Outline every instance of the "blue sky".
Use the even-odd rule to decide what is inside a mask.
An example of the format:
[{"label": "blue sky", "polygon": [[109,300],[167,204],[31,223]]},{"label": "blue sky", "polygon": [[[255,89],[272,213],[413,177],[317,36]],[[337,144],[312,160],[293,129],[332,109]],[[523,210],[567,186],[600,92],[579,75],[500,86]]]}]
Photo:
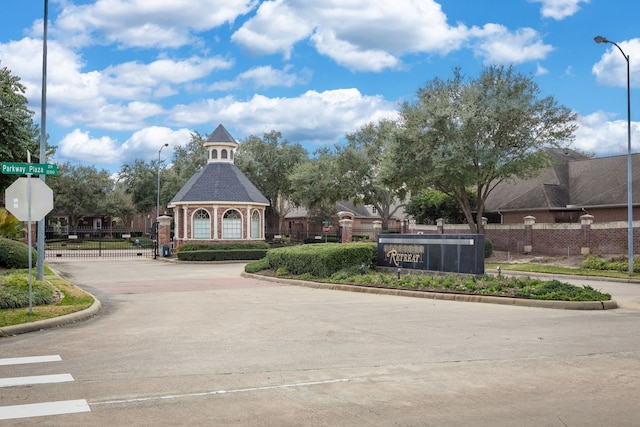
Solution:
[{"label": "blue sky", "polygon": [[[640,41],[637,22],[640,7],[636,1],[610,0],[291,0],[262,1],[248,0],[49,0],[47,132],[58,151],[52,162],[69,161],[117,172],[122,164],[137,159],[154,160],[164,142],[171,144],[161,154],[169,158],[173,147],[187,143],[193,130],[207,136],[221,122],[238,141],[276,129],[290,142],[299,142],[309,150],[337,142],[367,122],[394,117],[401,102],[412,99],[417,89],[434,77],[448,78],[453,68],[459,65],[467,76],[476,76],[484,65],[513,64],[519,71],[531,75],[540,87],[542,96],[551,95],[578,114],[579,126],[573,146],[600,156],[626,154],[626,60],[612,44],[595,44],[593,37],[600,34],[618,43],[631,60],[632,136],[634,153],[640,151]],[[0,64],[22,79],[37,122],[40,116],[43,0],[2,1],[0,19]]]}]

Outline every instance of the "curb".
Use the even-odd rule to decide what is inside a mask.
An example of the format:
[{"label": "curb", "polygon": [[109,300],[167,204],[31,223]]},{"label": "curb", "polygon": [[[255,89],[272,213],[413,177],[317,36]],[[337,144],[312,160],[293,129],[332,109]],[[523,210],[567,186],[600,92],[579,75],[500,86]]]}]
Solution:
[{"label": "curb", "polygon": [[93,295],[83,289],[83,291],[90,295],[94,298],[94,303],[86,309],[65,315],[53,318],[40,320],[32,322],[4,327],[0,328],[0,338],[4,337],[13,336],[26,333],[58,327],[68,324],[85,320],[98,314],[102,307],[101,302]]},{"label": "curb", "polygon": [[463,302],[471,302],[543,308],[577,310],[605,310],[619,308],[616,300],[602,301],[565,301],[537,300],[518,298],[463,294],[447,293],[381,288],[340,284],[332,284],[292,279],[279,278],[242,272],[240,276],[273,282],[307,287],[311,288],[337,290],[373,294],[390,295],[430,299]]}]

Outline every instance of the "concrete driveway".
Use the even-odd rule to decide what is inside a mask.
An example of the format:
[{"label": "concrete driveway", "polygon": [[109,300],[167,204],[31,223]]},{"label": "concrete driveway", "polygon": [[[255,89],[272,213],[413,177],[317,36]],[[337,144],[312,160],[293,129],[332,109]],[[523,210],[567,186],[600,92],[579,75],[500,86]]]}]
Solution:
[{"label": "concrete driveway", "polygon": [[[0,417],[29,404],[65,402],[79,410],[74,413],[6,418],[1,425],[104,426],[123,425],[164,426],[191,425],[305,426],[310,425],[377,426],[627,426],[640,424],[640,311],[633,305],[640,300],[640,285],[578,281],[606,291],[617,289],[625,297],[620,309],[600,311],[559,310],[431,300],[305,288],[239,277],[243,264],[181,264],[148,260],[117,261],[64,261],[51,265],[65,277],[96,295],[103,303],[103,311],[93,319],[60,328],[0,339],[0,378],[69,374],[73,380],[57,383],[0,387]],[[2,365],[2,360],[47,355],[59,355],[59,362]]]}]

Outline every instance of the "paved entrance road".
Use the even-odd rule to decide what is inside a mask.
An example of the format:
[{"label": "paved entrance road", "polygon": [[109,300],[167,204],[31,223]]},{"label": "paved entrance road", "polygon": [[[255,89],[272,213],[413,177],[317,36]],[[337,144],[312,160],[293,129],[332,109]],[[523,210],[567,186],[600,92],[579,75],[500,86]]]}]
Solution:
[{"label": "paved entrance road", "polygon": [[[104,307],[100,315],[87,321],[57,329],[0,339],[0,378],[69,374],[66,382],[0,387],[0,409],[36,403],[67,401],[86,412],[2,420],[1,426],[183,426],[243,425],[256,426],[305,426],[309,425],[378,426],[627,426],[640,425],[640,312],[634,304],[640,301],[640,285],[591,283],[596,289],[619,289],[626,302],[621,309],[604,311],[572,311],[431,300],[304,288],[239,277],[243,264],[215,265],[185,265],[152,260],[64,262],[52,264],[62,275],[100,297]],[[2,366],[3,359],[57,354],[59,361]]]}]

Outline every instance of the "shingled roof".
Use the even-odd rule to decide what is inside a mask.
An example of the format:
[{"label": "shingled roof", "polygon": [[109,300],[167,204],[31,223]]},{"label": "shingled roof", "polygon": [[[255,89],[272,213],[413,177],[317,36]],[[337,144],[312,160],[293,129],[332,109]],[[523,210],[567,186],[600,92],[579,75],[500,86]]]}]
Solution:
[{"label": "shingled roof", "polygon": [[[627,155],[618,156],[591,158],[571,150],[554,151],[549,153],[557,160],[555,165],[542,171],[537,177],[500,183],[486,199],[485,212],[511,211],[542,209],[555,209],[620,206],[627,205]],[[640,202],[640,154],[632,154],[634,175],[633,184],[633,200]]]},{"label": "shingled roof", "polygon": [[226,129],[222,124],[219,124],[217,128],[207,137],[206,142],[221,143],[233,143],[238,144],[235,140]]},{"label": "shingled roof", "polygon": [[169,205],[181,204],[188,202],[235,202],[264,204],[268,205],[269,201],[261,193],[237,167],[231,163],[209,163],[205,168],[195,173],[171,201]]}]

